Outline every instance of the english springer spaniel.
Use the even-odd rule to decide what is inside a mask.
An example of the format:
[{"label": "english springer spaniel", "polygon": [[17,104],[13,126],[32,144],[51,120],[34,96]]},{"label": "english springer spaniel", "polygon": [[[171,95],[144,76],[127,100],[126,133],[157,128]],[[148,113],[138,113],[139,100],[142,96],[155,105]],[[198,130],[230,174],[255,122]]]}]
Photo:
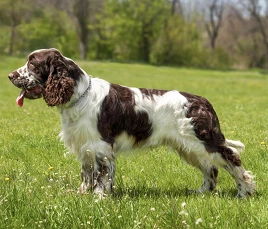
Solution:
[{"label": "english springer spaniel", "polygon": [[17,105],[22,106],[24,98],[33,99],[43,97],[48,106],[56,106],[61,116],[62,128],[60,136],[66,147],[76,155],[81,164],[82,169],[81,173],[82,183],[78,192],[83,193],[90,188],[98,195],[103,196],[112,191],[114,186],[115,168],[115,158],[119,151],[124,151],[138,147],[147,147],[161,145],[169,145],[185,161],[201,170],[205,181],[197,191],[201,193],[214,190],[216,185],[218,173],[218,167],[222,167],[230,173],[237,185],[239,197],[245,197],[254,193],[256,185],[252,174],[243,168],[239,153],[245,148],[241,142],[226,139],[221,131],[219,121],[213,107],[205,98],[184,92],[179,92],[175,90],[159,90],[129,87],[113,84],[101,79],[91,77],[72,60],[63,56],[57,49],[42,49],[31,52],[25,65],[9,74],[9,78],[14,85],[22,90],[17,100]]}]

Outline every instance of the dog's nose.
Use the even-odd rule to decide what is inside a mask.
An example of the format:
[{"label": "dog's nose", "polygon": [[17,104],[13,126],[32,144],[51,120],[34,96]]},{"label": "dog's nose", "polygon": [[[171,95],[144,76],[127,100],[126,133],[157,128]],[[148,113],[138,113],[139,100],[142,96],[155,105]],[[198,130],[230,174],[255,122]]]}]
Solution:
[{"label": "dog's nose", "polygon": [[10,79],[11,80],[15,78],[18,78],[20,76],[18,72],[16,71],[12,72],[8,75],[9,80]]},{"label": "dog's nose", "polygon": [[9,74],[8,77],[10,79],[14,78],[14,74],[15,76],[14,72],[13,72]]}]

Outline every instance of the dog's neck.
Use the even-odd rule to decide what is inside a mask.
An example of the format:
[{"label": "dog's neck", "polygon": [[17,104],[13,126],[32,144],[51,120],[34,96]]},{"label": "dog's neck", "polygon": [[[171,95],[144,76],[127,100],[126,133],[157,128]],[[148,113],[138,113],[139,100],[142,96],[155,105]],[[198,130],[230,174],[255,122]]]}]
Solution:
[{"label": "dog's neck", "polygon": [[81,95],[77,100],[70,102],[66,107],[65,105],[65,109],[69,109],[79,104],[86,96],[90,90],[91,86],[91,79],[90,77],[88,87],[86,89],[82,95],[81,93]]},{"label": "dog's neck", "polygon": [[[81,79],[77,82],[76,89],[71,99],[68,103],[58,106],[58,109],[61,114],[62,114],[64,110],[69,110],[77,106],[84,101],[84,100],[87,96],[92,86],[92,80],[90,75],[89,77],[86,73],[85,75],[83,75]],[[86,85],[86,89],[85,87]]]}]

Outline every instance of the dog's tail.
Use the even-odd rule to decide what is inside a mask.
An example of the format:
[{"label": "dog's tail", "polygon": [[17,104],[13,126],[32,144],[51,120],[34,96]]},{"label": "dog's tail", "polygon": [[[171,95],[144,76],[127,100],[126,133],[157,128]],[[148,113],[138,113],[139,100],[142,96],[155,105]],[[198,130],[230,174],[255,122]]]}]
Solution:
[{"label": "dog's tail", "polygon": [[245,148],[244,144],[239,141],[232,140],[226,139],[225,140],[225,146],[233,150],[233,152],[237,153],[238,154],[239,154],[245,150]]}]

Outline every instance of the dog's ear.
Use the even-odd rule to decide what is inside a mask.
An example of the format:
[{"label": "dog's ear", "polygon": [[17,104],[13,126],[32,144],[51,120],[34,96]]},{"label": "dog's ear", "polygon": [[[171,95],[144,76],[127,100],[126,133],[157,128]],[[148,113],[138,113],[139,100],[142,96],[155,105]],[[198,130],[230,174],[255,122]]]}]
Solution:
[{"label": "dog's ear", "polygon": [[51,58],[50,61],[50,71],[46,84],[44,98],[45,102],[50,106],[56,106],[64,104],[70,101],[71,98],[74,92],[75,81],[74,80],[69,73],[69,69],[67,60],[58,52],[55,52]]}]

